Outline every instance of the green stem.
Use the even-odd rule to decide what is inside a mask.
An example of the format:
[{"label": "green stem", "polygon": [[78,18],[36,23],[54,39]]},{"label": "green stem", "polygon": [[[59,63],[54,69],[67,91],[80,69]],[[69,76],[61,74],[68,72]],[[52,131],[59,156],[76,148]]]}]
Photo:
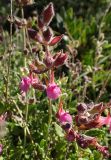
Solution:
[{"label": "green stem", "polygon": [[[8,102],[8,94],[9,82],[10,68],[11,59],[12,47],[12,21],[10,24],[10,42],[8,51],[9,55],[8,62],[7,75],[6,89],[6,102]],[[12,19],[13,14],[12,9],[12,0],[11,1],[11,5],[10,16]]]},{"label": "green stem", "polygon": [[52,118],[52,111],[51,100],[49,98],[49,106],[48,110],[49,118],[48,123],[49,129],[51,124]]},{"label": "green stem", "polygon": [[25,116],[25,120],[26,124],[25,122],[24,133],[24,148],[26,144],[27,131],[27,127],[28,117],[28,112],[29,108],[28,110],[29,105],[28,107],[27,94],[26,97],[26,110],[25,114],[26,112]]},{"label": "green stem", "polygon": [[48,126],[47,130],[46,137],[47,146],[45,154],[45,160],[47,158],[48,154],[49,143],[48,142],[49,139],[47,139],[51,136],[49,136],[50,130],[52,119],[52,104],[50,99],[49,100],[48,114],[49,117],[48,122]]}]

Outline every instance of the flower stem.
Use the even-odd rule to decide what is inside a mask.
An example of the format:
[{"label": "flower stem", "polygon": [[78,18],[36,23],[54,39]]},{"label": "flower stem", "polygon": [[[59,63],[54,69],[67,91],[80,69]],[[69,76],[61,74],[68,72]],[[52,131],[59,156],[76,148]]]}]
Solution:
[{"label": "flower stem", "polygon": [[[7,72],[7,76],[6,89],[6,102],[8,102],[8,94],[9,82],[10,68],[11,59],[12,47],[12,22],[10,22],[10,42],[8,50],[9,55],[8,62]],[[10,15],[11,19],[13,15],[12,8],[12,4],[13,6],[12,0],[10,1],[11,5]]]},{"label": "flower stem", "polygon": [[27,131],[27,127],[28,117],[28,112],[29,108],[28,110],[29,105],[28,107],[27,94],[26,97],[26,110],[25,114],[26,112],[25,116],[25,120],[26,124],[25,122],[24,133],[24,148],[26,144]]},{"label": "flower stem", "polygon": [[49,118],[48,123],[49,129],[51,124],[52,118],[52,111],[51,100],[49,98],[49,106],[48,110]]}]

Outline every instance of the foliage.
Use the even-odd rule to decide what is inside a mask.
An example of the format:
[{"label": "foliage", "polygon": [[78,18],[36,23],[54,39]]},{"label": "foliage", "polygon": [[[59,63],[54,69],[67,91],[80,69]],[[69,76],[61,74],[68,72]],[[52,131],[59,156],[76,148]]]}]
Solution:
[{"label": "foliage", "polygon": [[[0,132],[4,131],[4,137],[1,137],[0,142],[3,146],[2,152],[0,158],[2,159],[17,160],[28,159],[47,160],[54,159],[61,160],[65,159],[70,160],[84,160],[109,159],[105,157],[93,146],[84,149],[79,144],[78,139],[75,141],[69,142],[65,136],[67,136],[67,132],[57,116],[57,113],[62,99],[63,106],[65,111],[69,111],[66,115],[70,114],[73,120],[73,127],[79,134],[96,137],[98,143],[102,146],[107,146],[111,153],[111,137],[109,133],[109,128],[105,126],[101,128],[94,126],[97,128],[88,128],[88,130],[80,130],[81,128],[77,124],[75,118],[78,114],[77,106],[82,103],[89,104],[94,101],[93,108],[97,104],[104,103],[104,111],[101,112],[102,116],[107,117],[110,109],[111,87],[111,67],[111,39],[110,35],[111,31],[111,4],[110,0],[86,1],[79,0],[63,1],[53,0],[56,12],[53,22],[52,20],[50,27],[52,27],[54,36],[50,30],[50,35],[44,44],[38,34],[38,29],[46,39],[43,28],[50,25],[46,22],[44,22],[46,26],[38,27],[37,16],[40,16],[45,5],[49,4],[49,1],[37,1],[32,10],[36,10],[39,13],[32,14],[24,18],[25,14],[25,4],[22,11],[21,4],[15,3],[17,2],[13,0],[12,7],[13,14],[10,13],[10,0],[6,5],[5,1],[0,1],[1,16],[0,25],[0,108],[0,115],[7,113],[5,126],[0,127]],[[29,73],[33,66],[35,71],[34,75],[37,79],[39,78],[41,86],[34,86],[32,82],[30,82],[30,88],[25,97],[21,95],[20,86],[22,78],[30,75]],[[50,96],[46,93],[46,88],[53,73],[49,72],[54,68],[55,76],[55,82],[61,89],[61,95],[58,99],[50,101]],[[46,54],[48,45],[50,45],[51,59],[55,60],[62,55],[64,59],[54,62],[49,63]],[[54,37],[59,38],[60,43],[53,47],[51,41]],[[48,71],[41,74],[35,74],[39,70],[44,69],[44,63],[48,70]],[[65,55],[62,54],[68,54],[68,59],[66,62]],[[59,52],[58,57],[54,57],[55,54]],[[19,11],[15,13],[17,7]],[[42,86],[42,91],[38,88]],[[31,28],[33,30],[28,30],[27,28]],[[64,37],[60,36],[65,33]],[[100,111],[96,111],[97,114]],[[60,52],[59,50],[64,50]]]}]

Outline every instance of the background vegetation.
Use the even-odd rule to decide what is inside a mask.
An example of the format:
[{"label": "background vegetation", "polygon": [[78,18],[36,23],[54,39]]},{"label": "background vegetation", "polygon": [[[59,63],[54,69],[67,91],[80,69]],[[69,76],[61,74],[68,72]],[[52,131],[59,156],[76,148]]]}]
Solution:
[{"label": "background vegetation", "polygon": [[[3,150],[0,159],[13,160],[19,159],[23,160],[27,159],[31,160],[35,159],[39,160],[45,159],[66,160],[102,160],[106,158],[93,148],[84,150],[77,146],[76,142],[68,143],[64,138],[64,133],[61,127],[57,123],[55,115],[57,111],[59,100],[53,102],[52,107],[53,116],[50,132],[47,132],[48,128],[48,100],[45,93],[33,89],[29,92],[28,99],[31,101],[34,97],[34,102],[29,104],[29,109],[28,124],[23,123],[26,109],[26,103],[21,99],[20,94],[19,86],[21,78],[24,74],[21,68],[25,66],[27,68],[30,61],[38,55],[40,56],[41,50],[39,44],[37,47],[36,53],[33,54],[23,49],[23,30],[16,31],[15,26],[13,26],[12,35],[13,50],[10,46],[10,22],[6,20],[10,13],[10,1],[6,0],[0,2],[0,24],[1,28],[0,37],[0,114],[7,112],[7,124],[8,132],[5,137],[0,139],[0,140],[3,145]],[[73,118],[77,112],[77,104],[81,102],[89,103],[92,102],[96,103],[103,102],[106,104],[110,104],[111,94],[111,4],[110,0],[91,0],[87,1],[77,0],[55,0],[53,1],[56,13],[51,25],[56,35],[65,34],[64,38],[58,46],[54,48],[54,51],[58,51],[62,48],[65,53],[67,50],[69,57],[68,62],[55,71],[56,81],[62,89],[64,105],[64,108],[69,111]],[[110,135],[107,127],[102,127],[102,129],[93,129],[89,131],[85,131],[85,135],[96,136],[101,145],[106,145],[111,151],[111,135]],[[24,15],[28,22],[29,20],[36,15],[40,14],[42,10],[49,2],[48,0],[35,0],[35,4],[31,7],[24,6]],[[26,138],[26,144],[24,149],[24,125],[28,125],[29,133]],[[14,1],[13,6],[13,12],[16,16],[21,17],[21,13],[18,9],[16,12],[16,4]],[[2,125],[0,133],[4,130]],[[104,115],[107,115],[107,110],[105,110]],[[32,28],[36,28],[35,23]],[[34,41],[31,45],[35,46]]]}]

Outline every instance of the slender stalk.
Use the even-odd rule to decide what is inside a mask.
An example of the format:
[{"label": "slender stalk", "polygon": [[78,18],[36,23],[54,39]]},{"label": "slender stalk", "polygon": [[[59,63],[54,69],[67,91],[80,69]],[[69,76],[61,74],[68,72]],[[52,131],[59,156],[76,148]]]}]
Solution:
[{"label": "slender stalk", "polygon": [[[23,27],[23,49],[27,48],[26,47],[26,34],[25,27]],[[21,7],[22,20],[23,19],[24,21],[24,14],[23,7]]]},{"label": "slender stalk", "polygon": [[26,94],[26,104],[25,117],[25,123],[26,121],[24,128],[24,148],[26,144],[27,131],[27,127],[28,119],[28,99]]},{"label": "slender stalk", "polygon": [[[23,119],[23,115],[21,111],[15,101],[13,99],[13,102],[21,118]],[[30,131],[27,125],[26,125],[26,121],[24,125],[27,127],[26,128],[27,132],[30,138],[32,144],[34,144],[34,142],[31,135]],[[27,115],[27,120],[28,118],[28,113]]]},{"label": "slender stalk", "polygon": [[[28,98],[26,93],[26,103],[25,116],[25,123],[26,121],[24,128],[24,148],[26,146],[26,142],[27,132],[27,128],[28,114]],[[26,48],[26,36],[25,27],[23,27],[23,52]],[[21,7],[21,11],[22,19],[24,19],[24,13],[22,5]],[[26,68],[26,57],[24,57],[24,64]]]},{"label": "slender stalk", "polygon": [[52,109],[51,100],[49,98],[49,106],[48,110],[49,118],[48,123],[49,129],[51,124],[52,118]]},{"label": "slender stalk", "polygon": [[[26,28],[27,27],[23,26],[23,53],[26,49]],[[23,7],[21,7],[21,12],[22,18],[24,21],[24,12]],[[26,56],[24,56],[24,65],[26,68]]]},{"label": "slender stalk", "polygon": [[[51,99],[49,99],[48,112],[48,124],[46,136],[47,146],[45,154],[45,160],[47,158],[48,154],[48,150],[49,146],[48,139],[50,136],[49,135],[52,121],[52,104]],[[51,77],[51,70],[49,70],[49,77]]]},{"label": "slender stalk", "polygon": [[[7,74],[6,88],[6,102],[8,102],[8,94],[9,82],[10,68],[11,59],[12,47],[12,22],[10,22],[10,42],[8,52],[9,53],[8,60]],[[10,9],[11,7],[10,12],[10,16],[12,19],[13,13],[12,7],[13,5],[12,0],[9,2],[11,2],[11,6]]]}]

